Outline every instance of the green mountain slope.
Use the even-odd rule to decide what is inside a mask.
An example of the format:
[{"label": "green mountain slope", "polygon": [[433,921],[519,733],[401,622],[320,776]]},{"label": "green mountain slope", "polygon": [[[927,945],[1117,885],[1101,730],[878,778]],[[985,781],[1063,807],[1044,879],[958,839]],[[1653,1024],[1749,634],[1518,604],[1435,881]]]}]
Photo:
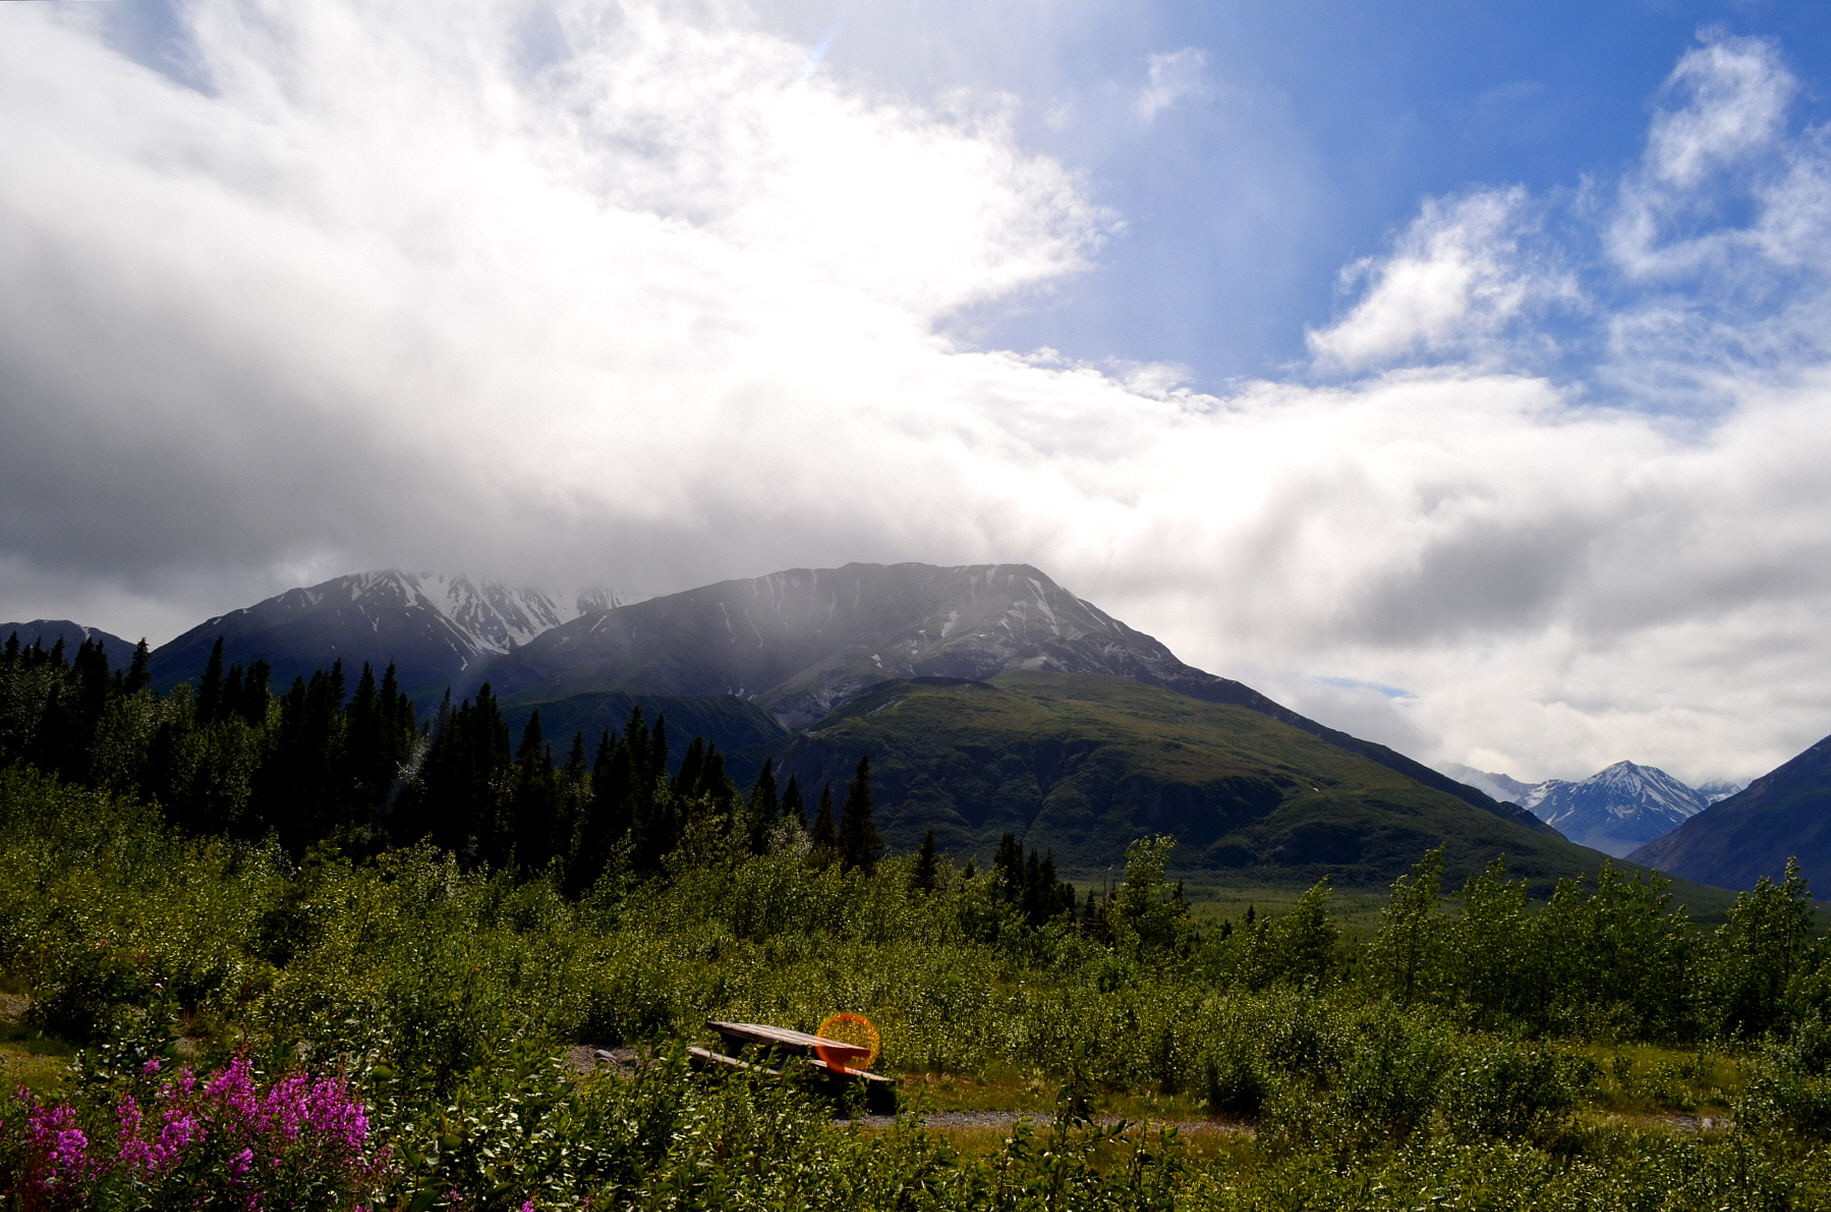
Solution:
[{"label": "green mountain slope", "polygon": [[1829,736],[1778,768],[1754,780],[1747,788],[1706,808],[1678,828],[1636,850],[1629,859],[1685,878],[1733,888],[1747,888],[1764,875],[1779,880],[1789,857],[1798,857],[1802,872],[1821,896],[1831,889],[1831,740]]},{"label": "green mountain slope", "polygon": [[1105,866],[1121,857],[1128,841],[1148,833],[1173,832],[1181,841],[1180,861],[1190,867],[1308,879],[1329,871],[1342,883],[1385,883],[1406,870],[1425,850],[1442,843],[1451,880],[1457,880],[1504,853],[1513,872],[1542,881],[1596,871],[1603,856],[1483,809],[1252,709],[1202,701],[1126,678],[1022,671],[984,682],[933,678],[903,679],[879,685],[822,720],[793,742],[783,762],[810,790],[824,779],[839,784],[862,753],[871,755],[881,829],[893,849],[911,848],[932,825],[943,848],[958,857],[988,852],[1006,830],[1053,852],[1062,866]]},{"label": "green mountain slope", "polygon": [[745,787],[754,779],[765,758],[774,755],[789,734],[774,718],[751,702],[730,695],[676,696],[611,692],[574,695],[555,700],[526,699],[504,703],[503,714],[512,736],[519,737],[533,711],[539,710],[543,733],[561,758],[575,731],[584,733],[589,751],[594,752],[603,730],[622,731],[632,707],[640,704],[649,723],[665,718],[671,750],[677,760],[695,736],[711,742],[725,755],[727,773]]}]

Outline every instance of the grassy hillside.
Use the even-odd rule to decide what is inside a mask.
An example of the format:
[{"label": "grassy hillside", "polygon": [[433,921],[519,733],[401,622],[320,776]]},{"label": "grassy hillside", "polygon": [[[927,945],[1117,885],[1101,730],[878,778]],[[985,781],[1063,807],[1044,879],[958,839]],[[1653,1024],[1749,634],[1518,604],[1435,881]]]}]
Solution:
[{"label": "grassy hillside", "polygon": [[1601,856],[1557,837],[1523,827],[1253,710],[1198,700],[1122,678],[1018,672],[987,683],[915,678],[881,685],[819,723],[792,744],[784,764],[810,786],[825,778],[838,784],[861,753],[872,756],[880,828],[894,850],[914,847],[931,824],[942,847],[957,857],[988,853],[1006,830],[1053,852],[1062,867],[1094,869],[1117,860],[1130,840],[1147,833],[1174,833],[1180,840],[1179,861],[1191,869],[1233,872],[1242,880],[1312,880],[1327,872],[1340,884],[1384,884],[1410,867],[1424,850],[1443,844],[1448,877],[1458,882],[1504,853],[1511,870],[1540,884],[1597,869]]}]

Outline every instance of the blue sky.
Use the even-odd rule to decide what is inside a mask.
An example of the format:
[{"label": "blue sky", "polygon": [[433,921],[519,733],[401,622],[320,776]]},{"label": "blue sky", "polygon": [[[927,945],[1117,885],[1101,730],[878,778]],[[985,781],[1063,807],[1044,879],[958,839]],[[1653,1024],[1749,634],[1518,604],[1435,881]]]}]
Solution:
[{"label": "blue sky", "polygon": [[68,617],[157,642],[212,614],[348,571],[395,567],[644,593],[845,561],[1028,562],[1202,666],[1249,682],[1315,717],[1420,756],[1529,778],[1580,777],[1626,757],[1698,782],[1758,775],[1831,731],[1831,264],[1831,4],[1153,4],[1103,0],[667,0],[448,0],[435,14],[408,0],[118,0],[0,5],[0,546],[0,618]]},{"label": "blue sky", "polygon": [[[980,340],[1022,348],[1047,344],[1075,357],[1173,361],[1188,366],[1202,385],[1275,372],[1305,357],[1304,329],[1322,324],[1342,304],[1338,271],[1357,258],[1373,255],[1415,214],[1420,199],[1481,186],[1522,185],[1535,193],[1573,193],[1589,182],[1611,183],[1637,158],[1659,87],[1702,29],[1772,38],[1806,86],[1790,118],[1796,129],[1823,121],[1831,109],[1831,4],[1818,0],[1784,3],[1325,3],[1015,4],[988,18],[972,5],[857,1],[789,6],[774,16],[779,28],[811,43],[833,35],[824,65],[926,96],[961,84],[1007,92],[1021,101],[1017,121],[1026,141],[1088,174],[1091,195],[1123,216],[1125,228],[1101,249],[1096,268],[1042,300],[980,318]],[[1194,87],[1143,124],[1131,120],[1129,100],[1148,82],[1150,59],[1188,49],[1202,56]]]}]

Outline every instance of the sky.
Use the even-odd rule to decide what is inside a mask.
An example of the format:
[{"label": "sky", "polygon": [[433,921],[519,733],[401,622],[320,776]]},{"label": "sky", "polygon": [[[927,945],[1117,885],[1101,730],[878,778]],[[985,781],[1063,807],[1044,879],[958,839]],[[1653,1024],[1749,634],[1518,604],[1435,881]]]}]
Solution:
[{"label": "sky", "polygon": [[1831,0],[1588,3],[839,0],[452,0],[433,9],[385,0],[26,0],[0,9],[0,618],[66,617],[156,643],[220,611],[342,573],[395,566],[651,595],[779,569],[861,561],[1027,562],[1206,669],[1248,682],[1311,716],[1415,755],[1528,778],[1581,777],[1625,757],[1697,782],[1754,777],[1831,732],[1831,116]]}]

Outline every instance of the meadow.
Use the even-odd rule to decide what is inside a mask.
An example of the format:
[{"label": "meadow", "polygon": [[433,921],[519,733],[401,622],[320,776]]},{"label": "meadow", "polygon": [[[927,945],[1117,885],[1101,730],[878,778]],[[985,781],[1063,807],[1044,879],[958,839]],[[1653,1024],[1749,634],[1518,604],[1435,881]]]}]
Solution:
[{"label": "meadow", "polygon": [[[0,1042],[13,1095],[0,1112],[0,1182],[11,1208],[1027,1208],[1805,1208],[1831,1203],[1830,974],[1802,880],[1745,892],[1720,928],[1698,929],[1656,884],[1608,870],[1537,905],[1499,869],[1445,894],[1433,854],[1392,888],[1375,929],[1343,935],[1325,883],[1278,910],[1199,923],[1169,870],[1173,843],[1143,839],[1105,903],[1033,923],[1011,863],[976,871],[904,856],[846,870],[789,832],[761,855],[704,816],[651,875],[616,858],[590,889],[570,897],[556,872],[471,867],[426,843],[353,859],[321,844],[296,861],[275,843],[181,833],[153,806],[19,767],[0,775],[0,980],[13,1013]],[[712,1016],[810,1029],[838,1009],[867,1014],[883,1032],[881,1070],[903,1079],[896,1120],[852,1118],[796,1078],[714,1080],[691,1070],[682,1051]],[[582,1072],[565,1057],[574,1044],[638,1046],[642,1065]],[[958,1124],[951,1111],[1037,1111],[1039,1119]]]}]

